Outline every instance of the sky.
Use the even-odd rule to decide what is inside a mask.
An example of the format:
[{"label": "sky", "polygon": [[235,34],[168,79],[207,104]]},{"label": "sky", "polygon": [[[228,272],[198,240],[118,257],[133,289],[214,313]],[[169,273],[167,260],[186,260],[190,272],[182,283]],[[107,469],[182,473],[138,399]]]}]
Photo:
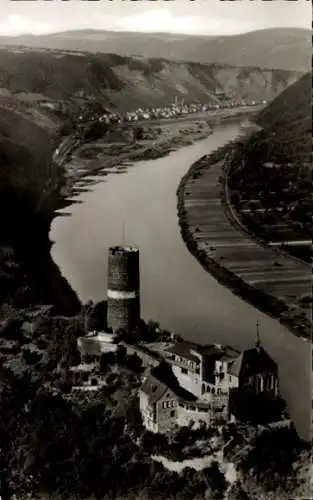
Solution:
[{"label": "sky", "polygon": [[88,28],[121,31],[163,32],[212,35],[227,34],[233,34],[272,27],[296,27],[311,28],[312,16],[311,0],[136,0],[100,0],[96,1],[78,0],[70,0],[66,1],[58,0],[0,0],[0,35],[18,35],[28,33],[39,34],[76,29],[83,29]]}]

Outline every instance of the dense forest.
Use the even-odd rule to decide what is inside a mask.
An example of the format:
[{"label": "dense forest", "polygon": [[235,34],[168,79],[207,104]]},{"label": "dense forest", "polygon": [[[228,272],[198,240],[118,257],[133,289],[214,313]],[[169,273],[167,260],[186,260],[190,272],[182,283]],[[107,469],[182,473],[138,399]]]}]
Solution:
[{"label": "dense forest", "polygon": [[[232,157],[232,165],[229,172],[229,184],[231,200],[246,226],[257,236],[266,242],[277,242],[294,255],[306,260],[311,260],[311,246],[309,242],[312,232],[312,169],[311,74],[307,74],[280,95],[258,115],[256,121],[263,129],[239,144]],[[308,245],[300,244],[296,245],[296,242],[308,241]]]},{"label": "dense forest", "polygon": [[62,172],[52,162],[52,154],[56,144],[57,135],[37,125],[17,112],[1,107],[0,119],[0,225],[2,238],[8,233],[25,235],[25,230],[31,231],[34,221],[34,214],[38,220],[51,215],[52,211],[57,205],[56,200],[62,180]]},{"label": "dense forest", "polygon": [[[185,426],[170,436],[156,435],[146,431],[142,424],[137,395],[142,367],[136,355],[128,356],[121,347],[116,354],[105,354],[89,373],[72,372],[80,361],[75,339],[83,333],[82,315],[69,318],[52,315],[50,308],[41,308],[36,316],[36,323],[29,327],[30,316],[24,312],[12,312],[1,328],[0,359],[0,395],[1,399],[0,426],[0,449],[1,492],[3,500],[10,499],[14,492],[19,499],[45,498],[46,493],[57,499],[95,498],[104,500],[123,499],[136,500],[150,498],[154,500],[200,500],[205,496],[213,500],[222,500],[229,485],[219,464],[215,461],[200,471],[188,467],[179,472],[167,471],[163,465],[152,459],[150,455],[161,455],[175,461],[198,456],[202,444],[202,456],[211,451],[210,442],[228,443],[225,459],[234,462],[238,468],[238,477],[231,499],[240,500],[245,490],[249,492],[244,498],[250,500],[250,492],[258,491],[260,478],[265,488],[258,497],[263,500],[269,494],[280,491],[280,499],[287,499],[290,491],[301,486],[296,465],[300,455],[305,459],[309,449],[298,438],[294,429],[267,430],[264,441],[261,434],[248,438],[249,428],[231,425],[223,430],[200,428],[195,432]],[[88,377],[94,382],[105,380],[105,385],[99,385],[98,390],[90,392],[74,391],[73,387]]]},{"label": "dense forest", "polygon": [[288,162],[311,162],[312,158],[312,142],[311,138],[312,134],[311,107],[312,81],[312,73],[307,73],[298,80],[292,85],[287,88],[266,107],[259,114],[256,121],[263,128],[266,133],[267,139],[268,155],[270,160],[277,161],[281,158]]}]

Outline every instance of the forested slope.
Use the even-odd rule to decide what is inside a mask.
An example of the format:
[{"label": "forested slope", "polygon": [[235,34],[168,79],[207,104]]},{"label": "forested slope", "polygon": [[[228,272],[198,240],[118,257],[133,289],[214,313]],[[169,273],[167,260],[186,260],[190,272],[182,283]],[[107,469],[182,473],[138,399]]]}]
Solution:
[{"label": "forested slope", "polygon": [[312,140],[311,142],[312,120],[311,98],[312,90],[312,73],[308,73],[286,89],[260,113],[257,119],[257,123],[265,129],[268,140],[271,143],[270,148],[284,152],[285,156],[291,160],[295,160],[310,161],[312,152]]},{"label": "forested slope", "polygon": [[229,178],[229,186],[231,190],[231,199],[246,226],[255,234],[266,242],[286,248],[290,253],[307,261],[311,259],[312,209],[312,134],[311,111],[311,76],[310,72],[284,91],[260,113],[256,120],[263,129],[240,143],[234,153]]}]

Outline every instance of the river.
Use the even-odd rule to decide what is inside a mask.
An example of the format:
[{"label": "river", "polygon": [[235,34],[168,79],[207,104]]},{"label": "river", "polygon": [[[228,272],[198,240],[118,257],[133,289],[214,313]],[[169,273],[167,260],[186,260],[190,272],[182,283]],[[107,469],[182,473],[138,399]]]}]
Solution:
[{"label": "river", "polygon": [[227,343],[243,348],[252,346],[256,336],[256,322],[259,321],[262,344],[279,364],[281,388],[290,410],[291,416],[300,434],[304,437],[309,436],[311,421],[311,345],[296,337],[273,319],[263,314],[222,286],[202,268],[183,243],[178,226],[176,191],[181,178],[195,160],[234,138],[239,133],[239,126],[230,125],[219,128],[209,137],[172,153],[167,157],[154,160],[137,162],[123,174],[117,175],[113,173],[101,178],[91,190],[75,197],[80,203],[72,205],[63,211],[70,216],[59,216],[54,219],[51,229],[50,237],[53,242],[52,256],[64,276],[83,302],[90,300],[98,301],[105,299],[106,281],[106,263],[108,246],[127,242],[140,248],[142,317],[146,320],[153,319],[159,321],[161,326],[194,341],[205,343]]}]

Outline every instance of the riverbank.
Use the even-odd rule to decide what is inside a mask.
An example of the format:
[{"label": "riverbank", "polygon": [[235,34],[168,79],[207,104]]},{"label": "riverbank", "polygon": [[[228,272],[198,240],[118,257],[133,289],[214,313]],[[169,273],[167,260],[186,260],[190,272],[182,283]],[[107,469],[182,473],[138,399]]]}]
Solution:
[{"label": "riverbank", "polygon": [[[110,142],[110,138],[102,138],[96,141],[82,144],[73,152],[70,159],[64,167],[65,171],[66,183],[62,190],[62,195],[65,199],[71,198],[89,189],[96,181],[95,177],[106,175],[111,172],[119,173],[123,173],[135,162],[160,158],[166,156],[171,152],[177,149],[191,144],[194,142],[205,138],[212,133],[211,127],[205,122],[194,123],[196,124],[186,124],[185,127],[181,124],[174,124],[171,126],[162,126],[162,130],[158,132],[157,138],[138,140],[134,142],[129,142],[122,137],[119,141]],[[74,200],[67,200],[66,205],[72,204]]]},{"label": "riverbank", "polygon": [[[226,114],[224,110],[219,114],[209,115],[193,118],[189,116],[173,120],[151,122],[147,124],[139,122],[137,126],[142,127],[143,137],[133,141],[130,131],[134,128],[130,126],[126,131],[124,127],[117,127],[97,140],[77,143],[76,147],[72,150],[67,160],[64,164],[66,182],[62,190],[63,200],[75,196],[84,191],[97,182],[95,179],[89,179],[90,176],[95,177],[105,175],[114,169],[115,173],[123,173],[135,162],[162,158],[174,151],[204,139],[213,133],[214,127],[226,123],[236,123],[244,116],[255,114],[255,110],[250,111],[244,110],[234,114]],[[63,201],[61,208],[72,204],[73,200]]]},{"label": "riverbank", "polygon": [[299,263],[268,248],[262,246],[248,235],[242,234],[230,219],[229,214],[225,209],[224,174],[223,169],[225,156],[231,151],[235,142],[226,145],[210,155],[201,158],[193,164],[181,181],[177,190],[177,206],[179,221],[182,237],[189,251],[194,255],[201,265],[221,283],[229,288],[236,294],[263,312],[278,320],[296,335],[307,340],[311,338],[311,325],[304,312],[294,307],[295,299],[299,294],[299,288],[309,287],[309,277],[307,272],[304,276]]}]

